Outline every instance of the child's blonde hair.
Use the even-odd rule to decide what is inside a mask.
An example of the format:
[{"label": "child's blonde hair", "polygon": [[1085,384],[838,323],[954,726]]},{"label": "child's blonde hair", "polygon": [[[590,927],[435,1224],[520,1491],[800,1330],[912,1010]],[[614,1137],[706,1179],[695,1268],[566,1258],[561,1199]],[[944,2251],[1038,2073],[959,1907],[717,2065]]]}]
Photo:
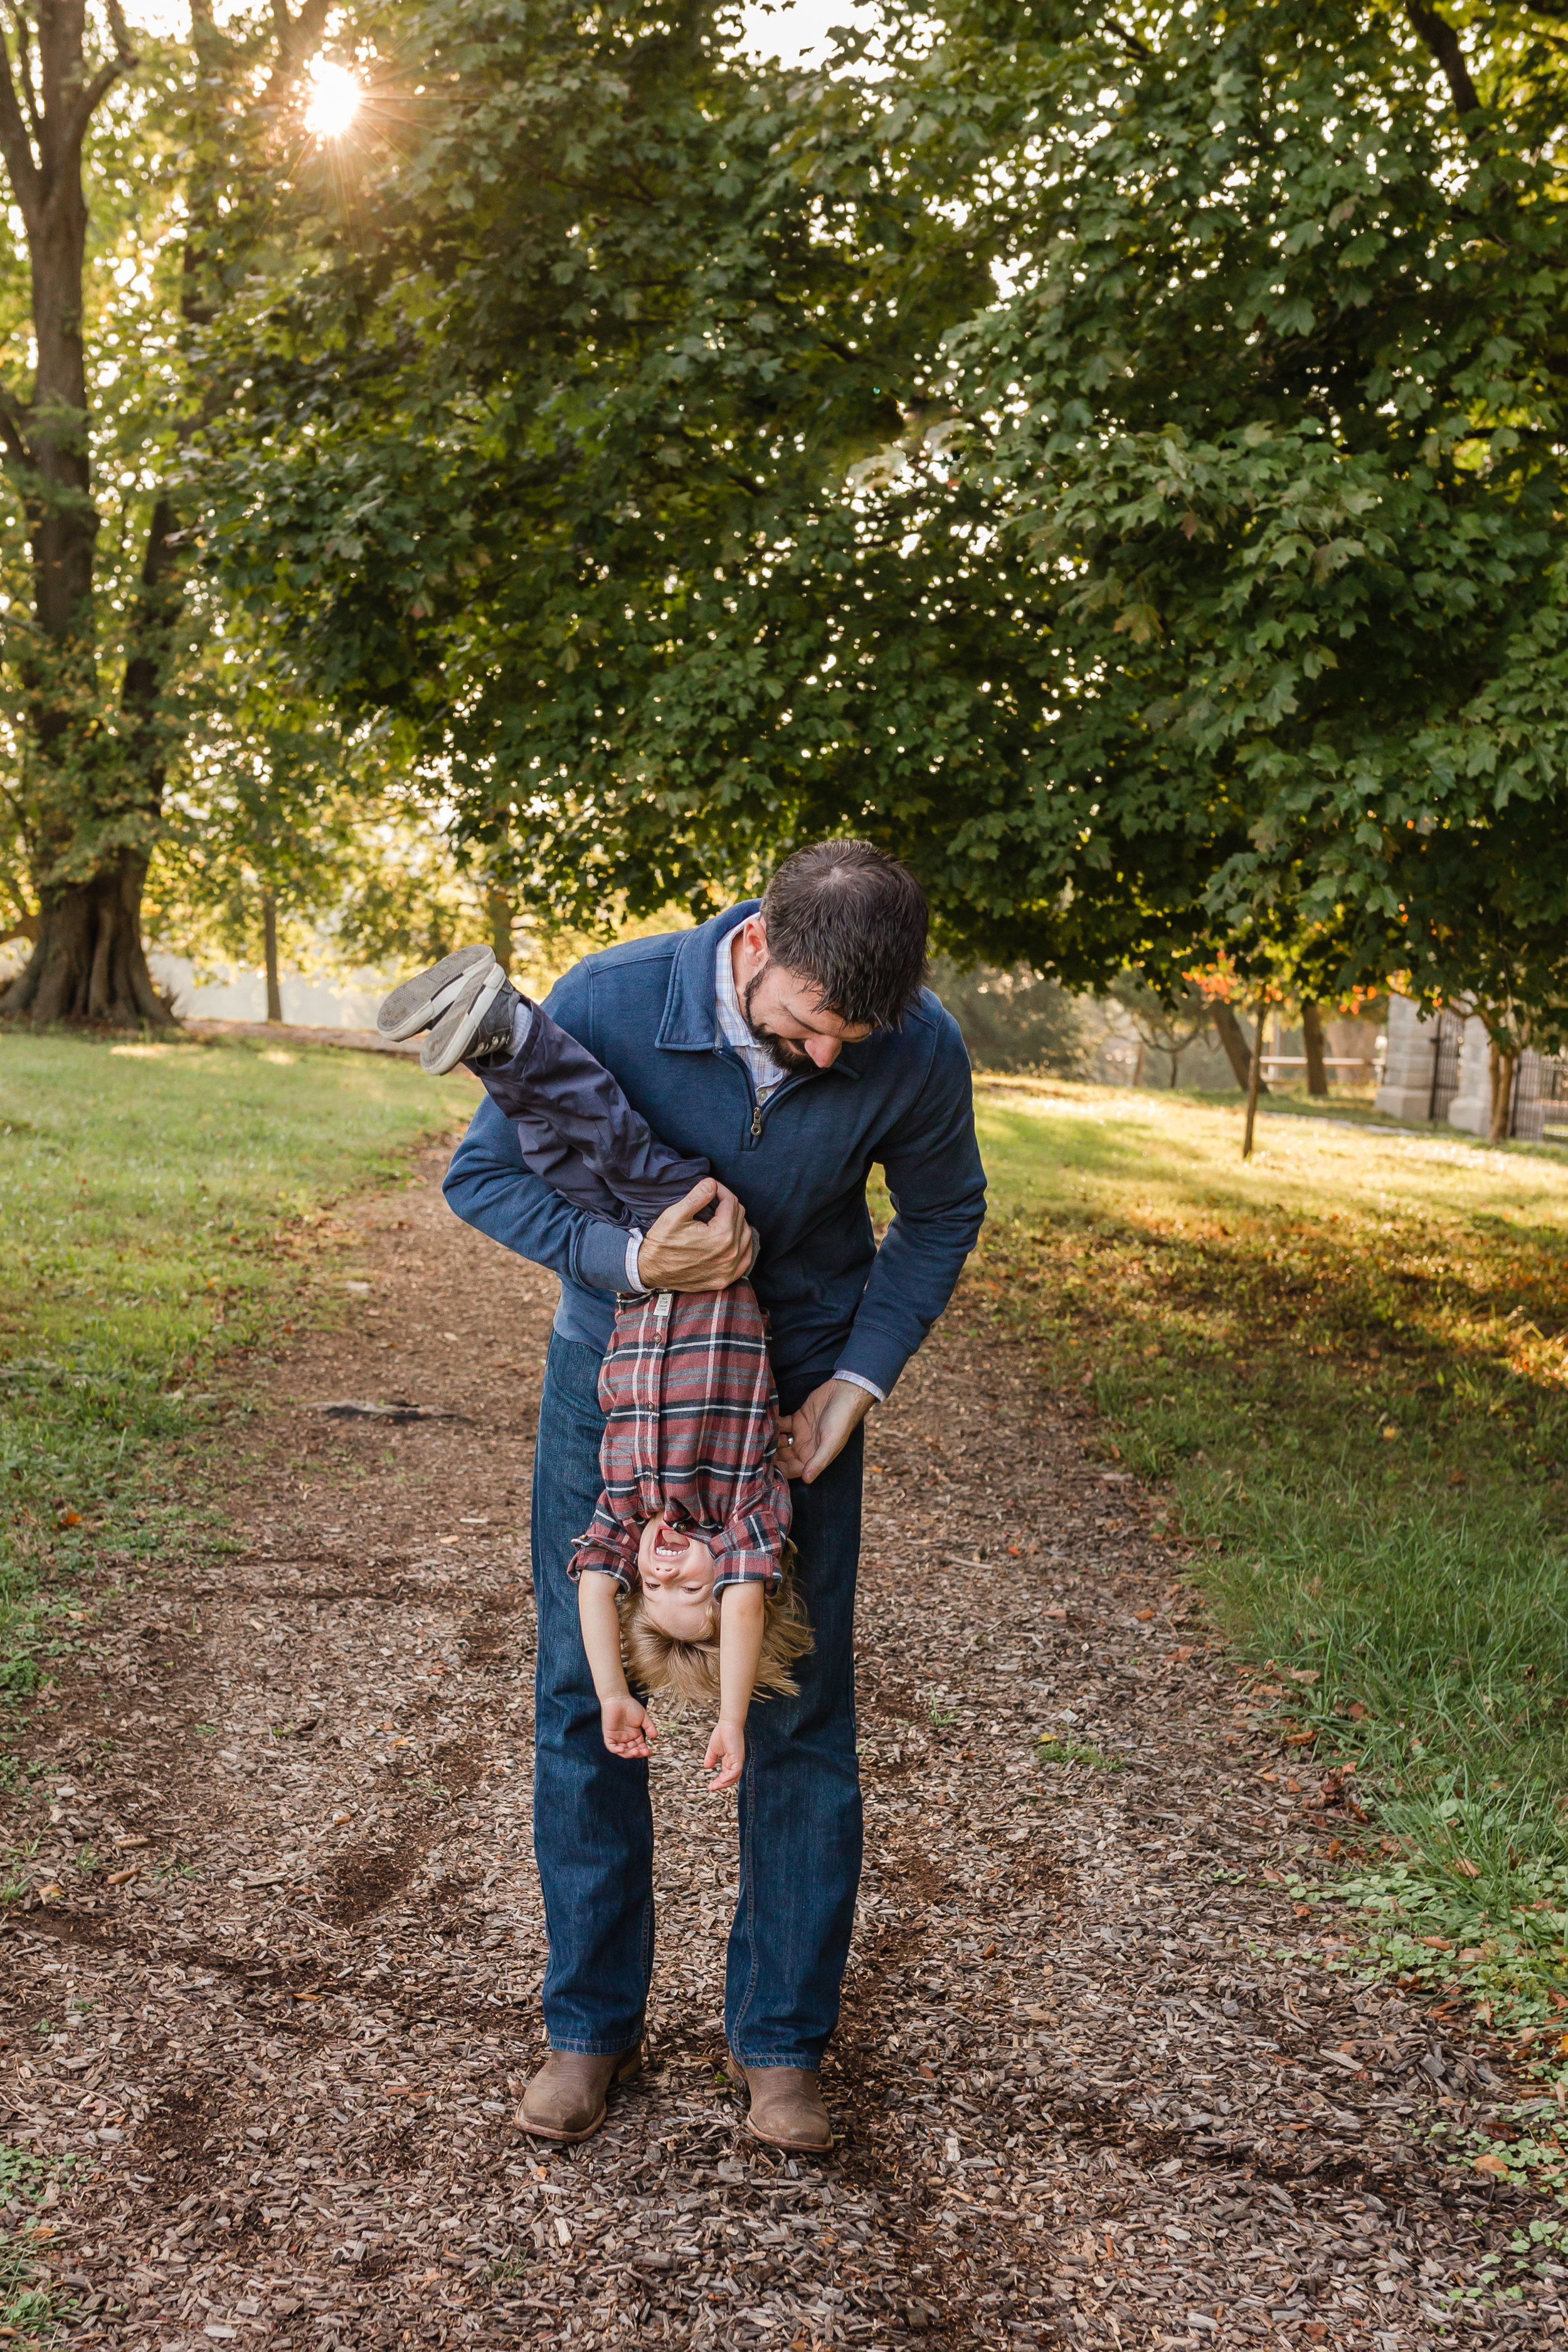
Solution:
[{"label": "child's blonde hair", "polygon": [[[678,1640],[652,1622],[639,1589],[622,1598],[622,1643],[628,1683],[647,1695],[667,1698],[679,1706],[702,1710],[718,1705],[721,1696],[719,1602],[713,1603],[708,1633],[699,1643]],[[814,1650],[814,1637],[791,1571],[795,1547],[786,1541],[774,1590],[764,1598],[763,1636],[752,1695],[797,1696],[799,1686],[789,1670],[799,1658]]]}]

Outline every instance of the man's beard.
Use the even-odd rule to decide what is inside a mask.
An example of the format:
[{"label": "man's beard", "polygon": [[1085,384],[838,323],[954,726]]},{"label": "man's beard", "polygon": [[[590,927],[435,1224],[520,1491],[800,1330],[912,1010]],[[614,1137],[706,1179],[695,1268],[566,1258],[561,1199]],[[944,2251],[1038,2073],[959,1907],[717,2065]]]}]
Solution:
[{"label": "man's beard", "polygon": [[742,999],[742,1010],[750,1035],[784,1074],[794,1076],[811,1072],[816,1066],[808,1054],[792,1043],[782,1039],[752,1018],[751,1008],[756,990],[772,966],[765,966],[747,985]]}]

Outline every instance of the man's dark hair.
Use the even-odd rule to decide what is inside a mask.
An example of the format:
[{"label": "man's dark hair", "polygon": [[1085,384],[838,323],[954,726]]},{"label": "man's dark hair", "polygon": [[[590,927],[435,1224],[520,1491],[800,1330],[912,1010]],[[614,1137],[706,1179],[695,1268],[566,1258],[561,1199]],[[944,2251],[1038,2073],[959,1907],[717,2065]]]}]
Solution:
[{"label": "man's dark hair", "polygon": [[894,1025],[917,996],[925,977],[929,908],[921,887],[902,862],[868,842],[836,838],[805,845],[789,856],[771,877],[762,902],[770,960],[812,982],[820,992],[822,1006],[846,1023],[877,1028]]}]

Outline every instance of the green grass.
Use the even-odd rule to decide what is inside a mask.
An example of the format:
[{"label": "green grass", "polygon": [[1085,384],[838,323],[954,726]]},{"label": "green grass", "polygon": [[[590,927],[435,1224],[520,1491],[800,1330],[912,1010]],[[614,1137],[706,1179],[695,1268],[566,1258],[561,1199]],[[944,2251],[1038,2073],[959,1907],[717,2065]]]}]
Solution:
[{"label": "green grass", "polygon": [[353,1239],[331,1212],[347,1192],[395,1180],[412,1143],[463,1116],[468,1092],[395,1058],[232,1043],[140,1044],[4,1032],[0,1036],[0,1701],[25,1696],[79,1635],[78,1580],[90,1562],[127,1565],[155,1553],[192,1523],[187,1456],[212,1440],[216,1409],[202,1390],[234,1349],[252,1347],[310,1307],[331,1246]]},{"label": "green grass", "polygon": [[[0,2228],[0,2326],[5,2328],[17,2352],[38,2341],[40,2330],[48,2329],[52,2336],[62,2308],[47,2281],[40,2284],[38,2269],[24,2240],[31,2224],[25,2224],[21,2233]],[[56,2168],[45,2160],[11,2145],[0,2145],[0,2204],[34,2205],[47,2188]]]},{"label": "green grass", "polygon": [[1262,1119],[1255,1160],[1241,1163],[1239,1110],[1181,1097],[995,1080],[981,1084],[979,1122],[993,1195],[976,1276],[999,1319],[1040,1343],[1056,1379],[1082,1385],[1100,1410],[1105,1451],[1167,1491],[1152,1514],[1154,1530],[1202,1549],[1191,1572],[1237,1653],[1258,1668],[1237,1738],[1254,1739],[1259,1725],[1357,1768],[1355,1786],[1375,1795],[1372,1826],[1346,1818],[1336,1891],[1368,1906],[1368,1933],[1405,1976],[1460,1984],[1504,2024],[1542,2036],[1568,2005],[1568,1165],[1541,1149],[1489,1150],[1447,1131],[1388,1136],[1298,1114]]}]

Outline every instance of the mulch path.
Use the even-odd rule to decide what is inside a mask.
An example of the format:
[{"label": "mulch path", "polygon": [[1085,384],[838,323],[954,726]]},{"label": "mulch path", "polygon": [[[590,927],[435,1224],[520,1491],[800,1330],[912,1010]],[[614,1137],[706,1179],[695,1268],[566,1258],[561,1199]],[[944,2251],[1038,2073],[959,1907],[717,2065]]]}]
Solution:
[{"label": "mulch path", "polygon": [[[1274,1873],[1349,1816],[1315,1773],[1253,1736],[1235,1669],[1205,1640],[1148,1496],[1101,1460],[1080,1403],[1051,1395],[973,1286],[872,1425],[861,1670],[868,1863],[842,2028],[824,2078],[842,2140],[830,2160],[792,2162],[748,2141],[722,2070],[721,1961],[732,1880],[731,1813],[700,1784],[700,1728],[678,1731],[657,1769],[661,1949],[648,2065],[593,2143],[564,2152],[530,2143],[512,2118],[541,2045],[542,1909],[530,1854],[531,1605],[525,1553],[531,1439],[554,1285],[459,1226],[441,1205],[434,1158],[422,1183],[364,1212],[366,1290],[345,1291],[344,1321],[247,1369],[262,1416],[231,1427],[222,1503],[237,1537],[116,1594],[109,1561],[99,1633],[30,1722],[41,1776],[5,1798],[7,1851],[37,1840],[0,1934],[6,2137],[68,2166],[30,2248],[81,2346],[350,2347],[522,2343],[908,2347],[1326,2344],[1402,2352],[1457,2325],[1467,2344],[1542,2344],[1564,2330],[1560,2273],[1458,2312],[1443,2301],[1526,2210],[1509,2190],[1443,2168],[1429,2136],[1507,2099],[1500,2060],[1464,2027],[1336,1971],[1333,1914],[1300,1916]],[[464,1418],[395,1423],[323,1417],[323,1401],[405,1399]]]}]

